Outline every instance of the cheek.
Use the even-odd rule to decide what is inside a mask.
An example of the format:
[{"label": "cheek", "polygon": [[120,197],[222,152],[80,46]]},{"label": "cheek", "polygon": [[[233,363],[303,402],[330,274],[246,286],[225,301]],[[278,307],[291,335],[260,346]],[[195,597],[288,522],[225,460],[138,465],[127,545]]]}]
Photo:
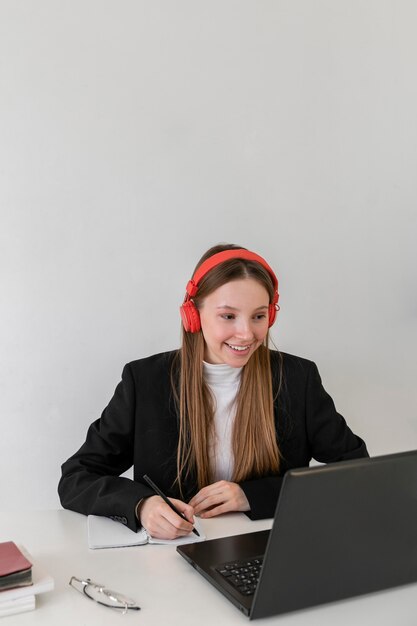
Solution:
[{"label": "cheek", "polygon": [[202,326],[203,334],[205,334],[210,338],[214,340],[222,341],[224,337],[230,335],[230,329],[225,327],[225,325],[216,321],[208,320],[205,324],[203,319],[202,321]]},{"label": "cheek", "polygon": [[256,333],[256,335],[259,341],[262,342],[265,338],[268,332],[268,328],[269,328],[267,321],[264,326]]},{"label": "cheek", "polygon": [[224,329],[217,324],[211,323],[204,323],[202,320],[202,327],[203,335],[207,341],[221,341],[225,335]]}]

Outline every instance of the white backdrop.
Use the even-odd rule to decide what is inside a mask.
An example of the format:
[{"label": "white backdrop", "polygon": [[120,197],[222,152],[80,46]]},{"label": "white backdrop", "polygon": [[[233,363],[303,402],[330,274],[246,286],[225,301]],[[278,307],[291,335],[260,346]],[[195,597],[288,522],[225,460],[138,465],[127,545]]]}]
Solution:
[{"label": "white backdrop", "polygon": [[179,305],[194,264],[208,247],[223,240],[241,244],[265,256],[280,277],[281,311],[272,336],[279,348],[316,360],[325,385],[353,429],[365,438],[372,455],[417,448],[417,252],[417,115],[417,3],[413,0],[151,0],[36,0],[0,0],[0,421],[0,491],[2,509],[58,507],[56,491],[61,463],[81,445],[89,423],[98,416],[111,397],[125,362],[179,345]]}]

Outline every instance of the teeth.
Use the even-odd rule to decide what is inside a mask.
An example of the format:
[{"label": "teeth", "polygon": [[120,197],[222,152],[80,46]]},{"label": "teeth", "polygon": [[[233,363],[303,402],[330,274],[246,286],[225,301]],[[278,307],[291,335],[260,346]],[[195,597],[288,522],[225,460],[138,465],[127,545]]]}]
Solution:
[{"label": "teeth", "polygon": [[246,350],[249,346],[234,346],[230,344],[228,344],[231,348],[237,351],[242,351]]}]

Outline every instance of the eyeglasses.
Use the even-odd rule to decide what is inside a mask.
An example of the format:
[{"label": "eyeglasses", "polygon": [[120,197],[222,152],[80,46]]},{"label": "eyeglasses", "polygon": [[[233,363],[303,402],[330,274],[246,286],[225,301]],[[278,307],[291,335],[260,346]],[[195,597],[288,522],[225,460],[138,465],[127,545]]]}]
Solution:
[{"label": "eyeglasses", "polygon": [[95,583],[90,579],[81,580],[73,576],[72,576],[69,582],[69,585],[90,599],[98,603],[107,607],[121,610],[124,615],[129,610],[140,610],[140,607],[136,605],[136,602],[117,592],[109,590],[105,586]]}]

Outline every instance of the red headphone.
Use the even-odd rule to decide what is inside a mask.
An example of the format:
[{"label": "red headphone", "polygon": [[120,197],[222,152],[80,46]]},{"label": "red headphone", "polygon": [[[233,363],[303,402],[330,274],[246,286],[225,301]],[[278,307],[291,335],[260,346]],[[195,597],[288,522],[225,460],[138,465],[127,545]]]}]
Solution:
[{"label": "red headphone", "polygon": [[275,322],[276,316],[279,309],[278,302],[279,297],[278,290],[278,279],[271,268],[262,257],[245,249],[233,249],[220,252],[211,256],[200,265],[187,285],[183,304],[180,308],[180,312],[185,332],[197,333],[201,328],[200,315],[192,299],[197,293],[199,284],[203,277],[216,266],[230,259],[243,259],[257,262],[267,270],[270,275],[273,282],[274,290],[273,302],[269,306],[269,328]]}]

